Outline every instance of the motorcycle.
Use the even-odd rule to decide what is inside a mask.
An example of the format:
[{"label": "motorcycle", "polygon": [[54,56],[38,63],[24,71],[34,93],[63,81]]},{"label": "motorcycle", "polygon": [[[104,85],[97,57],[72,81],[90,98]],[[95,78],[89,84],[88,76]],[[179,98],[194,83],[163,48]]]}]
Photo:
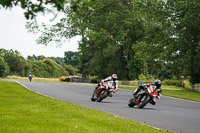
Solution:
[{"label": "motorcycle", "polygon": [[158,99],[161,97],[158,94],[158,90],[152,85],[143,85],[145,86],[141,88],[144,88],[142,89],[138,92],[137,96],[132,95],[134,96],[129,100],[128,105],[130,107],[134,107],[136,105],[139,107],[137,108],[142,108],[148,104],[146,103],[152,103],[150,104],[155,105],[156,101],[156,97]]},{"label": "motorcycle", "polygon": [[31,83],[32,77],[32,75],[29,75],[29,80]]},{"label": "motorcycle", "polygon": [[105,88],[107,87],[103,86],[100,86],[99,88],[94,90],[91,100],[91,101],[95,101],[96,99],[97,102],[101,102],[101,101],[109,96],[112,97],[113,93],[117,92],[119,90],[117,89],[114,90],[114,88],[110,88],[109,90]]}]

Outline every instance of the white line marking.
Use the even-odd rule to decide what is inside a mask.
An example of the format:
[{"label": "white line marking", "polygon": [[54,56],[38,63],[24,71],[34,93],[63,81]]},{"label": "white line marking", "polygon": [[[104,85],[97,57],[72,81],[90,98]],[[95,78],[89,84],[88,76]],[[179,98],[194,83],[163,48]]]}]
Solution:
[{"label": "white line marking", "polygon": [[41,95],[54,99],[58,100],[56,98],[48,96],[39,92],[35,91],[34,91],[30,89],[26,86],[18,81],[16,81],[16,82],[24,87],[30,91],[34,92]]},{"label": "white line marking", "polygon": [[196,103],[200,103],[200,102],[193,101],[184,99],[177,98],[169,96],[161,96],[161,99],[163,97],[167,97],[173,99],[185,101],[190,102]]}]

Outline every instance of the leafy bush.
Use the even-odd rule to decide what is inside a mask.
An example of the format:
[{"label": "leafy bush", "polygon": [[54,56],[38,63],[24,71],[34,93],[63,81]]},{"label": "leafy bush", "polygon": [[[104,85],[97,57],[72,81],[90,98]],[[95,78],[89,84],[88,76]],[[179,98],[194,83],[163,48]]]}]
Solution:
[{"label": "leafy bush", "polygon": [[41,77],[50,78],[59,77],[65,75],[63,76],[67,76],[70,74],[66,71],[59,65],[54,61],[50,59],[43,59],[45,60],[35,61],[33,62],[33,66],[32,71],[33,69],[33,74],[37,77]]},{"label": "leafy bush", "polygon": [[148,73],[147,78],[147,80],[154,80],[156,79],[152,76],[154,75],[149,75]]},{"label": "leafy bush", "polygon": [[164,79],[166,80],[162,81],[162,84],[167,85],[173,85],[182,87],[183,85],[183,81],[181,80],[176,80]]},{"label": "leafy bush", "polygon": [[3,57],[0,56],[0,77],[3,77],[8,75],[9,71],[9,67],[5,61]]},{"label": "leafy bush", "polygon": [[133,86],[137,86],[138,85],[138,81],[130,81],[130,85]]},{"label": "leafy bush", "polygon": [[18,51],[14,50],[11,49],[11,50],[0,49],[0,56],[3,57],[8,66],[9,66],[10,72],[9,74],[24,76],[26,76],[27,71],[30,71],[26,69],[29,68],[25,65],[27,65],[26,61],[21,55]]},{"label": "leafy bush", "polygon": [[141,73],[138,77],[139,80],[146,80],[146,76],[142,74]]},{"label": "leafy bush", "polygon": [[64,68],[69,74],[70,75],[75,75],[77,72],[79,70],[71,65],[65,65]]},{"label": "leafy bush", "polygon": [[184,80],[183,83],[183,88],[187,89],[185,90],[190,90],[191,89],[191,85],[189,81],[190,80]]}]

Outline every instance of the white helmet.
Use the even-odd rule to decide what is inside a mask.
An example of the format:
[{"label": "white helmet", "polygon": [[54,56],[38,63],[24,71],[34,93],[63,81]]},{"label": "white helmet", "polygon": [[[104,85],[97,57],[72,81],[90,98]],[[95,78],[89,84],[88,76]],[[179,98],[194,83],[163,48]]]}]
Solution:
[{"label": "white helmet", "polygon": [[117,75],[116,74],[112,74],[112,79],[115,80],[117,79]]}]

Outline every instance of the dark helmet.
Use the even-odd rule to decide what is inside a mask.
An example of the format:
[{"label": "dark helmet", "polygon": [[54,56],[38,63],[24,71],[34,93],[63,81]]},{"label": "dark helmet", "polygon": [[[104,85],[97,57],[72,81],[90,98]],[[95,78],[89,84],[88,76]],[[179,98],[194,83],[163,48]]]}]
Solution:
[{"label": "dark helmet", "polygon": [[161,87],[161,81],[160,80],[156,80],[155,83],[156,87],[159,88]]},{"label": "dark helmet", "polygon": [[117,75],[116,74],[112,74],[112,76],[111,76],[113,80],[116,80],[117,79]]}]

